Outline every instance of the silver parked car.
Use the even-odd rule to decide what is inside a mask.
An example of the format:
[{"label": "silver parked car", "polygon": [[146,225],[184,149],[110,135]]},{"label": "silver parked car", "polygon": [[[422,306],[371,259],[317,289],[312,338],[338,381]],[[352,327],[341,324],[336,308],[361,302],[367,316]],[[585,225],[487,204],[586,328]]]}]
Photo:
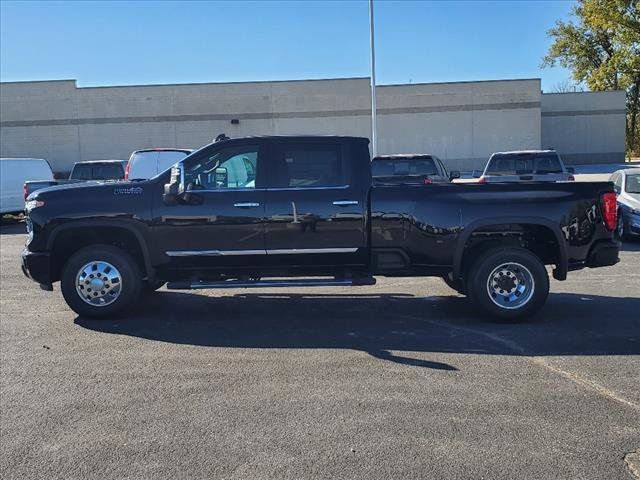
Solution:
[{"label": "silver parked car", "polygon": [[524,150],[520,151],[497,152],[491,155],[480,178],[478,183],[501,182],[513,182],[530,181],[541,182],[574,181],[573,169],[565,167],[558,153],[554,150]]},{"label": "silver parked car", "polygon": [[618,219],[617,234],[620,239],[629,238],[633,236],[640,236],[640,168],[631,168],[615,171],[609,179],[614,183],[614,187],[617,194],[618,214]]}]

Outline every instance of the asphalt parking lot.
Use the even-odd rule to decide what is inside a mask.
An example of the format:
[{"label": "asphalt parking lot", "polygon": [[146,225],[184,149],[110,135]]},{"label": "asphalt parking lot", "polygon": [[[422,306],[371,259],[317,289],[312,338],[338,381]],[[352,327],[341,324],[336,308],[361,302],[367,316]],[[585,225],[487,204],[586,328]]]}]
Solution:
[{"label": "asphalt parking lot", "polygon": [[524,324],[495,324],[484,319],[438,279],[380,279],[377,286],[337,289],[156,292],[126,318],[98,321],[79,318],[65,306],[57,284],[54,292],[44,292],[21,275],[18,258],[25,239],[21,224],[1,227],[0,340],[1,478],[477,478],[621,479],[640,475],[640,243],[626,243],[618,266],[571,273],[568,282],[552,281],[552,293],[540,316]]}]

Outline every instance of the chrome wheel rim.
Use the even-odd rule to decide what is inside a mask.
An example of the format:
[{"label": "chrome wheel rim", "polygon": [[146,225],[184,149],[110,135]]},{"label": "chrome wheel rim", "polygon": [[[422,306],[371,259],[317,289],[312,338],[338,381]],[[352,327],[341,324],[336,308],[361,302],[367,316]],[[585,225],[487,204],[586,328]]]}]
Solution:
[{"label": "chrome wheel rim", "polygon": [[527,268],[517,263],[509,262],[500,265],[493,270],[489,276],[487,282],[487,292],[492,302],[501,308],[510,310],[520,308],[529,302],[532,297],[535,290],[535,282],[531,273]]},{"label": "chrome wheel rim", "polygon": [[81,299],[86,303],[93,306],[102,307],[109,305],[116,301],[120,295],[122,290],[122,278],[120,273],[114,265],[104,261],[94,261],[86,264],[79,270],[76,276],[76,290]]}]

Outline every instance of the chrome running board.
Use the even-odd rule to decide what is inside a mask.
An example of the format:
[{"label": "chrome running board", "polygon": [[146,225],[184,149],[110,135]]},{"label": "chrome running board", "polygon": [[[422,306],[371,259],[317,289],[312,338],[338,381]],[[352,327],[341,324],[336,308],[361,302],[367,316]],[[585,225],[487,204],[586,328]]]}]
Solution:
[{"label": "chrome running board", "polygon": [[372,277],[362,277],[364,278],[342,279],[305,279],[263,280],[252,281],[236,280],[221,281],[209,282],[205,281],[193,282],[169,282],[166,289],[204,289],[227,288],[263,288],[286,287],[309,287],[332,286],[362,286],[375,285],[376,279]]}]

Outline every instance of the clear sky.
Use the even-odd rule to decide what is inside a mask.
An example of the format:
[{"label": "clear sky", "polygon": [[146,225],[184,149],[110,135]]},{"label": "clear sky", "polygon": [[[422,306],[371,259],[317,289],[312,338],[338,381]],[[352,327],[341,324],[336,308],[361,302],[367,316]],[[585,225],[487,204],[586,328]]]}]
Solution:
[{"label": "clear sky", "polygon": [[[118,2],[19,2],[3,0],[0,4],[0,76],[2,81],[61,79],[77,79],[79,86],[242,81],[348,77],[369,76],[368,1],[218,1],[172,2],[168,1]],[[376,53],[378,84],[407,83],[542,77],[543,90],[548,91],[570,76],[562,68],[540,69],[540,62],[550,43],[546,33],[556,20],[568,18],[572,1],[389,1],[375,0]]]}]

